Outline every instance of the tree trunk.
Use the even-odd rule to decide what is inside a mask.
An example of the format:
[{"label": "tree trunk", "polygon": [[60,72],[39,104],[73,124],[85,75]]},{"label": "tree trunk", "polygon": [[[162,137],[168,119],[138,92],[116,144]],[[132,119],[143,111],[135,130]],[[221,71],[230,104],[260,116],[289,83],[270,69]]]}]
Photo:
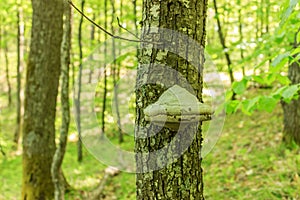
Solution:
[{"label": "tree trunk", "polygon": [[[103,95],[102,108],[101,125],[101,129],[102,133],[101,137],[104,137],[105,131],[105,115],[106,107],[107,89],[107,74],[106,65],[104,62],[104,78]],[[105,17],[104,22],[104,29],[107,30],[108,23],[107,22],[107,1],[109,0],[105,0],[104,3],[104,13]],[[104,58],[106,61],[107,57],[107,44],[105,41],[104,51]],[[106,42],[107,38],[107,34],[104,35],[105,40]]]},{"label": "tree trunk", "polygon": [[71,6],[65,1],[64,12],[65,17],[64,22],[64,33],[61,50],[62,56],[61,62],[62,68],[61,72],[62,72],[61,96],[62,112],[62,123],[60,131],[60,138],[59,143],[54,155],[51,170],[52,178],[55,188],[55,200],[64,200],[65,184],[65,180],[62,179],[61,167],[66,149],[68,133],[70,120],[69,94],[69,72],[70,60],[71,38]]},{"label": "tree trunk", "polygon": [[[227,63],[228,71],[230,79],[231,84],[235,81],[232,68],[232,62],[230,58],[230,56],[228,52],[228,47],[227,49],[225,38],[223,34],[222,29],[221,23],[219,17],[218,9],[217,5],[216,0],[213,0],[215,13],[218,27],[218,32],[221,44],[222,45],[225,56]],[[235,99],[235,94],[233,94],[232,99]]]},{"label": "tree trunk", "polygon": [[[238,7],[239,5],[238,14],[239,27],[240,45],[240,52],[241,60],[244,60],[244,51],[243,47],[244,49],[243,34],[243,28],[242,15],[242,11],[241,0],[238,0]],[[242,68],[242,72],[244,78],[246,74],[245,71],[245,67],[243,63]]]},{"label": "tree trunk", "polygon": [[30,52],[28,60],[26,82],[25,101],[24,106],[25,110],[24,117],[23,142],[23,168],[22,191],[22,200],[49,199],[53,199],[54,187],[51,176],[51,165],[55,149],[55,126],[56,102],[60,72],[60,49],[63,32],[62,24],[63,6],[63,0],[48,1],[32,0],[33,13]]},{"label": "tree trunk", "polygon": [[16,92],[17,98],[16,105],[17,111],[16,124],[16,128],[14,136],[14,142],[18,145],[19,141],[21,130],[21,99],[20,95],[21,91],[21,69],[23,69],[24,49],[24,29],[23,16],[23,12],[22,8],[19,4],[18,6],[17,15],[17,28],[18,26],[17,33],[17,94]]},{"label": "tree trunk", "polygon": [[[115,109],[117,121],[118,131],[119,143],[121,143],[124,141],[123,136],[121,125],[121,121],[119,109],[118,91],[118,87],[117,82],[119,78],[118,76],[118,72],[116,60],[116,49],[115,40],[113,40],[112,43],[112,49],[113,61],[111,66],[112,66],[111,70],[113,78],[113,92],[114,96],[113,103]],[[111,32],[114,36],[115,34],[115,32],[113,23],[115,16],[115,1],[113,0],[111,0],[112,11],[111,28]]]},{"label": "tree trunk", "polygon": [[[298,100],[293,100],[289,103],[287,103],[283,102],[282,105],[284,113],[284,121],[283,138],[283,142],[289,146],[290,145],[294,142],[300,146],[300,98],[296,99]],[[291,84],[299,84],[300,82],[300,66],[299,64],[300,60],[297,61],[290,64],[288,72],[288,76],[291,81]],[[295,38],[295,43],[294,47],[297,48],[298,45],[296,39]],[[298,33],[299,35],[299,30]],[[296,54],[295,57],[297,56]]]},{"label": "tree trunk", "polygon": [[[167,89],[176,84],[190,91],[194,91],[198,99],[202,101],[202,73],[204,61],[203,50],[205,45],[207,1],[188,0],[183,2],[180,0],[156,1],[152,0],[145,0],[143,5],[142,40],[147,42],[142,43],[141,53],[139,61],[136,90],[136,106],[137,110],[135,134],[135,149],[136,153],[137,169],[136,183],[137,187],[137,200],[164,199],[204,199],[203,192],[203,181],[201,163],[201,148],[202,138],[201,127],[196,123],[189,124],[184,130],[176,131],[151,124],[146,121],[143,111],[147,106],[157,101],[160,95]],[[183,34],[191,39],[196,41],[199,46],[201,45],[203,48],[197,48],[186,38],[177,34],[178,33]],[[158,26],[165,29],[150,28]],[[186,146],[186,141],[192,142]],[[175,33],[169,30],[177,31]]]},{"label": "tree trunk", "polygon": [[[79,67],[78,86],[77,97],[76,102],[77,124],[78,136],[77,147],[77,159],[80,163],[82,160],[82,150],[81,131],[81,122],[80,118],[81,112],[80,107],[81,91],[82,73],[82,61],[83,57],[82,46],[82,28],[83,18],[82,14],[80,19],[79,26],[78,34],[79,52],[79,63],[80,61]],[[84,8],[85,0],[82,0],[81,3],[81,11],[83,12]]]},{"label": "tree trunk", "polygon": [[[8,49],[7,42],[5,42],[4,52],[5,60],[6,78],[8,90],[7,92],[8,94],[7,93],[8,97],[8,106],[10,106],[12,102],[12,95],[10,79],[9,64],[8,53]],[[6,33],[3,34],[6,35]]]}]

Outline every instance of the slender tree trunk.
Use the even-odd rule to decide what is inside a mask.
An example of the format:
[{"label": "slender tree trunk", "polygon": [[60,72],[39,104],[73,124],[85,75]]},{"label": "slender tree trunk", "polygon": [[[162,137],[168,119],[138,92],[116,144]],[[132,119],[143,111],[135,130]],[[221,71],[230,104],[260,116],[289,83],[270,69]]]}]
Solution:
[{"label": "slender tree trunk", "polygon": [[[118,87],[117,83],[118,79],[118,72],[116,60],[116,53],[115,40],[113,40],[112,43],[112,47],[113,61],[111,71],[112,71],[113,81],[114,88],[113,89],[114,97],[113,102],[115,109],[117,120],[118,131],[119,143],[121,143],[124,141],[122,131],[121,125],[121,121],[119,109],[118,91]],[[113,22],[115,18],[115,1],[113,0],[111,0],[112,12],[111,27],[111,31],[114,36],[115,34],[115,32]]]},{"label": "slender tree trunk", "polygon": [[133,6],[133,17],[134,15],[133,20],[135,28],[135,32],[137,36],[138,34],[138,26],[137,21],[138,23],[137,14],[137,0],[132,0]]},{"label": "slender tree trunk", "polygon": [[260,37],[262,37],[264,33],[263,29],[264,31],[264,9],[265,3],[264,5],[264,0],[261,0],[259,8],[260,8],[260,34],[261,32]]},{"label": "slender tree trunk", "polygon": [[66,149],[68,133],[69,129],[70,118],[69,95],[69,72],[70,60],[71,38],[71,6],[65,1],[64,12],[65,17],[64,22],[64,33],[61,50],[62,56],[61,62],[62,70],[61,69],[62,75],[61,93],[62,115],[62,123],[60,131],[60,138],[59,143],[54,155],[51,169],[52,179],[54,184],[55,190],[55,200],[64,200],[65,182],[61,178],[61,167]]},{"label": "slender tree trunk", "polygon": [[[4,48],[5,65],[6,77],[7,85],[8,89],[7,93],[8,97],[8,105],[11,106],[12,100],[12,96],[11,92],[12,93],[11,89],[10,76],[9,66],[8,51],[9,51],[8,48],[7,43],[6,41]],[[6,35],[6,34],[7,33],[3,34]]]},{"label": "slender tree trunk", "polygon": [[[105,131],[105,117],[106,107],[107,89],[107,74],[106,63],[104,63],[104,78],[103,95],[102,110],[101,123],[101,127],[102,133],[101,137],[104,137]],[[105,18],[104,27],[106,31],[108,26],[107,19],[107,0],[105,0],[104,5],[104,10]],[[107,43],[105,43],[104,50],[104,57],[106,61],[107,55]],[[105,34],[105,42],[107,39],[107,34]]]},{"label": "slender tree trunk", "polygon": [[218,8],[216,2],[216,0],[214,0],[214,6],[216,17],[218,28],[218,32],[221,44],[222,45],[226,60],[227,61],[228,71],[230,77],[231,85],[234,81],[234,79],[233,72],[231,64],[232,66],[232,64],[229,53],[228,52],[228,48],[227,48],[225,39],[223,34],[222,29],[221,23],[219,17]]},{"label": "slender tree trunk", "polygon": [[[172,199],[196,199],[200,200],[204,199],[203,192],[203,183],[201,163],[201,145],[202,141],[201,126],[198,127],[196,123],[191,124],[183,130],[177,132],[167,128],[161,128],[146,121],[143,110],[149,105],[157,101],[160,95],[167,89],[176,84],[186,88],[190,85],[195,92],[198,99],[202,101],[202,75],[204,60],[203,48],[198,49],[183,38],[164,29],[158,30],[154,28],[157,26],[176,31],[189,37],[194,40],[203,47],[205,46],[207,1],[189,0],[183,2],[179,0],[165,1],[144,0],[143,9],[142,34],[141,39],[148,42],[142,43],[141,53],[139,61],[136,90],[136,111],[135,144],[137,167],[138,172],[136,176],[137,192],[137,200],[161,199],[165,200]],[[177,151],[183,147],[188,140],[192,141],[188,148],[177,159],[172,157]],[[163,165],[165,159],[170,159],[169,165]],[[156,154],[154,154],[162,149],[167,151]],[[190,63],[191,58],[196,63]]]},{"label": "slender tree trunk", "polygon": [[17,95],[16,105],[17,111],[16,124],[16,128],[14,136],[14,142],[18,145],[19,141],[21,130],[21,93],[21,69],[23,69],[24,49],[24,29],[23,16],[23,12],[22,8],[19,4],[18,6],[17,13],[17,90],[16,97]]},{"label": "slender tree trunk", "polygon": [[[92,23],[91,27],[90,40],[91,44],[90,45],[91,49],[93,48],[95,37],[95,27]],[[91,83],[92,79],[93,70],[94,69],[90,68],[89,77],[88,83]],[[92,19],[94,22],[96,18],[96,14],[94,12],[93,15]],[[95,59],[93,57],[93,53],[91,56],[91,59]]]},{"label": "slender tree trunk", "polygon": [[[213,0],[215,13],[216,14],[216,18],[218,27],[218,32],[220,41],[223,48],[223,49],[227,63],[228,71],[230,79],[231,85],[235,81],[232,68],[232,64],[229,53],[228,52],[228,47],[227,49],[225,38],[223,34],[222,29],[221,23],[219,17],[218,9],[217,5],[216,0]],[[233,92],[232,99],[235,99],[235,95]]]},{"label": "slender tree trunk", "polygon": [[41,199],[48,200],[53,199],[54,191],[54,187],[51,175],[51,165],[55,149],[55,129],[56,99],[57,99],[61,60],[60,53],[60,49],[63,32],[62,21],[63,9],[63,0],[48,1],[32,0],[33,13],[32,22],[32,26],[30,50],[28,61],[26,81],[24,122],[23,135],[23,161],[22,200],[28,200]]},{"label": "slender tree trunk", "polygon": [[[81,123],[80,118],[81,112],[80,108],[81,106],[80,102],[81,96],[81,91],[82,73],[82,61],[83,57],[82,46],[82,32],[83,16],[81,16],[79,24],[78,36],[79,50],[79,58],[80,62],[79,67],[78,86],[77,97],[76,102],[77,120],[77,126],[79,138],[77,144],[77,158],[80,163],[82,160],[82,150],[81,131]],[[81,11],[84,12],[84,8],[85,0],[82,0],[81,3]]]},{"label": "slender tree trunk", "polygon": [[256,1],[256,15],[255,26],[256,30],[255,35],[256,40],[258,40],[260,34],[259,31],[260,31],[259,28],[260,11],[259,10],[260,5],[258,1]]},{"label": "slender tree trunk", "polygon": [[271,5],[270,4],[270,0],[266,0],[266,11],[265,24],[266,22],[265,27],[265,33],[269,33],[269,24],[270,10]]},{"label": "slender tree trunk", "polygon": [[[284,121],[283,138],[283,142],[289,146],[290,145],[294,142],[300,146],[300,98],[296,99],[298,100],[293,100],[289,103],[282,102],[282,105],[284,113]],[[297,61],[290,64],[288,72],[288,76],[291,81],[291,84],[299,84],[300,82],[300,60]],[[299,44],[297,44],[296,36],[295,39],[294,48],[298,48]],[[299,34],[300,30],[299,28],[299,30],[296,35]],[[296,54],[295,57],[297,56]]]},{"label": "slender tree trunk", "polygon": [[[239,27],[240,43],[241,47],[240,45],[240,52],[241,60],[244,60],[244,51],[243,47],[244,49],[243,40],[243,27],[242,16],[241,7],[242,9],[241,4],[241,0],[238,0],[239,9],[238,10],[238,15]],[[246,66],[242,65],[242,72],[243,76],[247,75],[245,73],[245,67]]]},{"label": "slender tree trunk", "polygon": [[[135,33],[137,37],[138,35],[138,26],[137,21],[138,23],[137,14],[137,0],[132,0],[133,6],[133,16],[134,14],[133,20],[135,27]],[[139,53],[139,49],[137,48],[136,56],[138,57]]]}]

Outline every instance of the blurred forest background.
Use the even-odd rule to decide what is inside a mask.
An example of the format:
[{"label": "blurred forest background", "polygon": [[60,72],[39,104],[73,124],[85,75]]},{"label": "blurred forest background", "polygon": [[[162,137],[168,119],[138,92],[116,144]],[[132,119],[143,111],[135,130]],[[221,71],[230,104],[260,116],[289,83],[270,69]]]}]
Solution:
[{"label": "blurred forest background", "polygon": [[[204,181],[204,192],[206,199],[275,199],[300,200],[300,117],[300,102],[298,98],[300,85],[300,9],[298,0],[286,0],[278,1],[270,0],[238,1],[212,0],[208,4],[206,51],[217,68],[226,90],[226,100],[218,110],[225,109],[227,114],[221,137],[213,150],[203,159]],[[79,90],[73,90],[74,86],[81,83],[75,80],[83,73],[94,73],[84,69],[86,59],[111,36],[87,20],[73,8],[69,8],[71,12],[71,46],[69,75],[67,80],[69,87],[67,98],[59,88],[55,127],[57,145],[60,140],[60,133],[67,118],[63,118],[61,112],[67,106],[59,99],[65,99],[71,107],[70,121],[67,138],[67,144],[62,166],[63,174],[69,185],[65,195],[65,199],[92,199],[91,194],[101,199],[136,199],[135,174],[116,171],[101,163],[93,157],[79,140],[80,124],[76,125],[74,112],[80,105],[76,104],[81,95]],[[22,132],[25,88],[30,46],[32,10],[30,1],[18,0],[0,0],[0,8],[0,169],[0,199],[20,199],[22,183]],[[104,76],[98,84],[95,101],[95,108],[100,127],[113,144],[127,150],[134,150],[134,130],[129,128],[135,118],[135,95],[115,97],[115,87],[122,76],[135,71],[138,65],[137,52],[132,52],[117,58],[109,66],[102,66]],[[73,3],[93,21],[113,35],[120,35],[129,31],[137,35],[140,34],[142,14],[142,1],[136,0],[127,1],[121,0],[74,0]],[[116,106],[112,109],[112,104],[118,105],[128,101],[129,115],[121,116],[122,111]],[[110,51],[122,51],[116,46],[105,46],[104,54]],[[60,88],[63,88],[63,78],[66,74],[61,76]],[[129,134],[125,134],[122,128],[133,131]],[[136,81],[134,76],[132,82]]]}]

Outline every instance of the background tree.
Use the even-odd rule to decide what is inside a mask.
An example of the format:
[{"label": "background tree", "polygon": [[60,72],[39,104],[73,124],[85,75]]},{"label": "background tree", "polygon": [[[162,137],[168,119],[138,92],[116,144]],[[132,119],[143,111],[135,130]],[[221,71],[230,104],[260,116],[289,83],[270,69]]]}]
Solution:
[{"label": "background tree", "polygon": [[[284,120],[283,141],[288,145],[290,145],[294,143],[294,142],[300,145],[300,98],[296,99],[293,99],[291,102],[287,103],[283,101],[282,104],[283,109],[284,113]],[[289,65],[288,76],[291,81],[291,84],[295,87],[293,88],[297,88],[296,84],[300,84],[300,63],[299,54],[296,54],[292,57],[297,60],[294,61]],[[294,45],[293,45],[296,50],[299,46],[300,41],[297,41],[298,34],[300,33],[300,28],[295,35]]]},{"label": "background tree", "polygon": [[62,118],[62,124],[60,129],[60,133],[59,142],[53,158],[51,170],[52,179],[54,184],[55,190],[55,200],[59,200],[64,199],[65,189],[66,189],[65,184],[65,180],[62,174],[62,170],[61,168],[65,153],[66,149],[69,129],[70,119],[69,91],[69,74],[71,42],[71,6],[66,2],[64,2],[64,17],[65,15],[64,24],[64,31],[62,44],[61,51],[62,56],[61,61],[61,81],[62,79],[61,88],[61,98],[62,110],[61,114]]},{"label": "background tree", "polygon": [[17,14],[17,95],[16,105],[17,111],[16,124],[16,128],[14,136],[14,142],[18,144],[19,142],[20,135],[21,129],[21,70],[23,70],[24,49],[24,29],[23,14],[23,10],[20,4],[22,3],[18,3]]},{"label": "background tree", "polygon": [[22,191],[22,199],[53,199],[54,187],[51,176],[51,166],[52,160],[55,150],[55,126],[56,100],[57,96],[61,62],[60,49],[63,32],[62,24],[63,6],[63,1],[57,0],[49,2],[45,1],[33,0],[32,5],[33,9],[31,41],[28,61],[26,81],[25,106],[23,140],[23,168]]},{"label": "background tree", "polygon": [[[82,32],[83,16],[80,17],[78,32],[78,37],[79,55],[79,66],[78,85],[78,90],[76,96],[75,105],[76,103],[76,111],[77,115],[76,117],[78,133],[78,138],[79,138],[77,142],[77,158],[79,162],[81,162],[83,157],[82,152],[81,130],[81,122],[80,118],[81,112],[80,108],[81,104],[80,102],[81,96],[81,87],[82,77],[83,63],[82,36]],[[81,3],[81,10],[83,13],[85,2],[85,0],[82,0]]]}]

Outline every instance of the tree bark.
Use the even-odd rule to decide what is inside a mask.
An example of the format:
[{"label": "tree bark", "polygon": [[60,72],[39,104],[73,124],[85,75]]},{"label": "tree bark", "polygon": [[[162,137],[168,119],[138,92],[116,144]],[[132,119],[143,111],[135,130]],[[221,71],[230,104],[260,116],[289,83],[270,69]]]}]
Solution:
[{"label": "tree bark", "polygon": [[[288,146],[293,144],[294,142],[300,146],[300,98],[296,99],[298,100],[293,100],[289,103],[282,102],[282,105],[284,113],[284,121],[283,138],[283,142],[288,145]],[[300,82],[300,60],[298,60],[289,65],[288,76],[291,81],[291,84],[299,84]],[[299,44],[298,45],[295,37],[295,39],[294,48],[298,48]],[[299,34],[300,28],[299,30],[296,35]],[[298,55],[294,55],[295,57]]]},{"label": "tree bark", "polygon": [[[81,112],[80,107],[81,91],[82,73],[82,61],[83,57],[82,46],[82,31],[83,17],[82,14],[79,23],[78,37],[79,49],[79,63],[80,61],[79,67],[78,86],[77,97],[76,102],[77,124],[78,135],[77,148],[77,159],[80,163],[82,160],[82,150],[81,131],[81,122],[80,118]],[[81,11],[84,12],[83,9],[84,11],[85,0],[82,0],[81,3]]]},{"label": "tree bark", "polygon": [[[115,109],[117,121],[118,131],[119,143],[121,143],[124,141],[123,136],[121,125],[121,121],[119,109],[118,91],[118,87],[117,82],[119,78],[118,74],[119,75],[117,67],[116,58],[116,49],[115,40],[113,40],[112,43],[112,49],[113,61],[111,66],[111,70],[113,78],[113,91],[114,97],[113,102]],[[111,30],[111,32],[114,36],[115,34],[114,26],[113,22],[115,17],[115,2],[114,0],[110,0],[112,8]]]},{"label": "tree bark", "polygon": [[228,71],[230,77],[231,85],[234,81],[234,77],[232,68],[232,64],[229,53],[228,52],[228,47],[227,49],[225,38],[223,34],[222,29],[221,23],[219,17],[218,9],[217,5],[216,0],[214,0],[214,8],[217,22],[218,28],[218,32],[221,44],[222,45],[226,60],[227,61]]},{"label": "tree bark", "polygon": [[8,106],[11,106],[12,102],[12,96],[11,92],[12,94],[10,79],[9,65],[8,52],[7,42],[6,41],[4,49],[5,63],[6,78],[8,90],[7,92],[8,98]]},{"label": "tree bark", "polygon": [[[227,62],[227,66],[230,79],[231,85],[235,81],[233,72],[232,67],[232,62],[230,56],[228,52],[228,47],[227,49],[225,38],[223,34],[222,29],[221,23],[219,17],[218,9],[217,5],[216,0],[213,0],[215,13],[218,27],[218,32],[221,44],[222,45],[225,56]],[[234,91],[231,99],[234,101],[236,93],[235,95]]]},{"label": "tree bark", "polygon": [[[196,49],[184,39],[175,34],[169,34],[162,29],[152,29],[149,27],[157,27],[169,29],[185,35],[194,40],[203,47],[205,46],[207,1],[188,0],[184,2],[180,0],[170,0],[164,1],[144,0],[143,9],[142,34],[141,39],[148,42],[142,43],[141,54],[139,58],[139,63],[136,90],[136,111],[135,146],[137,166],[137,172],[136,180],[138,200],[163,199],[204,199],[203,192],[203,181],[201,163],[201,150],[202,138],[201,127],[194,123],[177,133],[167,128],[161,128],[146,121],[143,112],[144,108],[157,101],[160,95],[167,89],[176,84],[189,90],[195,91],[197,97],[201,102],[202,98],[202,73],[204,61],[203,49]],[[184,148],[185,142],[192,139],[192,142],[183,154],[173,159],[172,155],[176,154],[176,149]],[[167,146],[168,150],[162,154],[160,158],[151,157],[151,152],[155,152]],[[167,165],[162,164],[166,158],[170,158],[170,163]],[[189,63],[189,59],[196,60],[196,63]],[[157,134],[149,136],[153,131]],[[179,79],[181,74],[184,80]],[[189,84],[192,88],[187,88]],[[150,169],[158,169],[154,171]],[[170,144],[171,141],[175,143]],[[177,138],[174,137],[178,134]]]},{"label": "tree bark", "polygon": [[[242,9],[241,0],[238,0],[238,7],[239,5],[238,14],[239,27],[240,45],[240,52],[241,60],[244,60],[244,45],[243,38],[244,40],[243,34],[243,30],[242,13]],[[244,78],[246,74],[245,71],[245,67],[243,63],[242,68],[242,72]]]},{"label": "tree bark", "polygon": [[[104,83],[103,90],[103,96],[102,107],[101,124],[101,129],[102,133],[101,137],[104,137],[105,131],[105,115],[106,107],[107,89],[107,76],[106,63],[104,63],[104,80],[103,85]],[[104,29],[107,30],[108,23],[107,22],[107,1],[109,0],[104,0],[104,13],[105,17],[104,24]],[[105,43],[104,50],[104,58],[106,61],[107,55],[107,43]],[[107,40],[107,34],[104,35],[105,41]]]},{"label": "tree bark", "polygon": [[20,95],[21,91],[21,69],[23,68],[24,50],[24,30],[23,15],[23,11],[20,5],[18,5],[17,16],[17,64],[17,94],[16,92],[17,98],[16,105],[17,111],[16,124],[16,128],[14,136],[14,142],[18,145],[19,141],[21,130],[21,99]]},{"label": "tree bark", "polygon": [[22,200],[49,199],[53,199],[54,187],[51,176],[51,165],[55,149],[55,126],[56,100],[58,92],[58,87],[61,61],[60,50],[63,32],[62,24],[63,6],[63,0],[48,1],[32,0],[33,12],[30,51],[28,61],[26,81],[25,101],[24,106],[25,110],[24,117],[23,142],[23,167],[22,190]]},{"label": "tree bark", "polygon": [[65,153],[67,144],[68,133],[69,129],[70,118],[69,95],[69,72],[70,60],[71,38],[71,6],[65,1],[64,12],[65,17],[64,22],[64,33],[61,50],[62,56],[61,62],[62,68],[61,72],[62,72],[61,96],[62,112],[62,123],[60,131],[60,138],[59,143],[54,155],[51,170],[52,179],[54,184],[55,190],[55,200],[64,200],[65,184],[65,180],[62,179],[61,167]]}]

